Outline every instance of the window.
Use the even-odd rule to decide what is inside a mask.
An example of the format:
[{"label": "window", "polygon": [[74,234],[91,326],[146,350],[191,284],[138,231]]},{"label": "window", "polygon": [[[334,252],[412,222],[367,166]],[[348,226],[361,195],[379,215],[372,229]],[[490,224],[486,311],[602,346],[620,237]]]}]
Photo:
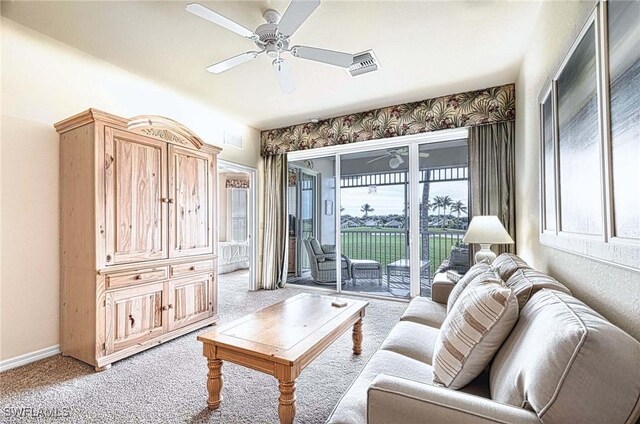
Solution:
[{"label": "window", "polygon": [[231,208],[230,217],[230,225],[231,241],[247,241],[247,201],[248,189],[230,189],[230,210]]}]

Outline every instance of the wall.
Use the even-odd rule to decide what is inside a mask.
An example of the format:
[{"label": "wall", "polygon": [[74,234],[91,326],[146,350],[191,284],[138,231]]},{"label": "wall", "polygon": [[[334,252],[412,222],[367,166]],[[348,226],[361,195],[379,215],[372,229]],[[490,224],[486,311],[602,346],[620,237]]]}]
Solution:
[{"label": "wall", "polygon": [[516,110],[516,173],[517,212],[516,217],[518,253],[535,268],[547,272],[569,287],[575,295],[635,338],[640,340],[640,274],[605,263],[544,246],[539,243],[539,168],[539,125],[538,96],[550,77],[556,70],[591,11],[594,3],[590,2],[543,2],[536,28],[516,82],[517,103]]},{"label": "wall", "polygon": [[52,126],[55,122],[92,107],[124,117],[130,117],[141,114],[157,114],[177,120],[191,129],[206,142],[220,145],[225,130],[243,135],[245,150],[230,148],[223,151],[220,158],[259,168],[259,131],[235,122],[209,105],[199,102],[60,43],[2,17],[1,26],[2,45],[1,198],[0,214],[2,230],[0,284],[0,361],[58,344],[59,237],[58,222],[58,135]]}]

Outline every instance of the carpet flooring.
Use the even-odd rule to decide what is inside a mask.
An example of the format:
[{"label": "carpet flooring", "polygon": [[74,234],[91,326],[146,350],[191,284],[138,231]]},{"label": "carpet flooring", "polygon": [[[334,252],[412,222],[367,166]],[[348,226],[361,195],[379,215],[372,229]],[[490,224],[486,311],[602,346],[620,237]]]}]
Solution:
[{"label": "carpet flooring", "polygon": [[[229,363],[224,364],[223,402],[220,410],[210,412],[206,407],[206,362],[202,354],[202,346],[196,339],[197,334],[209,331],[207,327],[115,363],[108,371],[97,373],[89,366],[71,358],[58,355],[0,374],[0,423],[244,423],[277,423],[277,382],[273,377]],[[364,342],[362,356],[352,356],[351,330],[346,333],[328,348],[305,369],[297,380],[297,423],[324,423],[335,405],[406,309],[407,303],[370,299],[363,325]],[[304,291],[290,285],[281,290],[248,292],[248,275],[246,270],[219,276],[220,322],[225,323]],[[16,413],[24,415],[19,417],[11,414]]]}]

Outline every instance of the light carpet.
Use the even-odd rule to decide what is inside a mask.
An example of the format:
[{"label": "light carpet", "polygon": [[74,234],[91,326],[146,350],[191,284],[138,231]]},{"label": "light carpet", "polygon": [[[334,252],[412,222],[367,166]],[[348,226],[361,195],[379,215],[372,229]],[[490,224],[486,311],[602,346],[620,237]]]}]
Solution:
[{"label": "light carpet", "polygon": [[[202,354],[202,344],[196,340],[196,335],[208,331],[210,326],[115,363],[108,371],[97,373],[89,366],[71,358],[64,358],[59,355],[0,374],[0,422],[113,423],[278,423],[277,406],[279,394],[276,381],[273,377],[229,363],[224,364],[223,402],[219,411],[209,411],[206,407],[206,361]],[[363,325],[364,342],[362,355],[352,355],[351,331],[347,332],[329,347],[304,370],[297,380],[297,423],[324,423],[340,398],[399,319],[407,303],[370,299]],[[304,291],[293,286],[273,291],[248,292],[248,272],[242,271],[219,276],[220,311],[221,323],[228,322]],[[33,408],[28,417],[13,417],[9,414],[19,408]],[[57,414],[55,418],[32,417],[38,413]]]}]

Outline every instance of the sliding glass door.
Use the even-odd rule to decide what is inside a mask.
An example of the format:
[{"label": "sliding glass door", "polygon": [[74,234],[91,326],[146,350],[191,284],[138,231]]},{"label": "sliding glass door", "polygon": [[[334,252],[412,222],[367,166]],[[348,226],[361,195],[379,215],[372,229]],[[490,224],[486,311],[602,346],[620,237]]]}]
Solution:
[{"label": "sliding glass door", "polygon": [[[439,135],[424,135],[405,142],[390,140],[373,143],[366,142],[328,148],[333,153],[314,158],[312,151],[291,153],[290,167],[289,210],[290,217],[289,270],[289,283],[315,287],[333,288],[338,292],[357,292],[369,295],[402,298],[417,296],[430,296],[433,275],[452,269],[463,273],[469,265],[468,251],[461,241],[468,222],[469,209],[466,130],[454,130]],[[299,266],[291,266],[292,261]]]},{"label": "sliding glass door", "polygon": [[439,143],[425,143],[418,146],[419,159],[418,172],[419,217],[420,285],[420,295],[429,297],[431,293],[431,279],[436,273],[452,270],[464,274],[469,266],[469,258],[468,247],[461,242],[468,225],[469,213],[468,155],[466,138]]},{"label": "sliding glass door", "polygon": [[356,291],[388,296],[410,297],[410,265],[408,203],[408,158],[409,152],[408,145],[396,148],[354,153],[340,156],[341,169],[340,188],[341,209],[340,224],[341,253],[347,257],[351,265],[349,280],[341,289],[345,291]]}]

